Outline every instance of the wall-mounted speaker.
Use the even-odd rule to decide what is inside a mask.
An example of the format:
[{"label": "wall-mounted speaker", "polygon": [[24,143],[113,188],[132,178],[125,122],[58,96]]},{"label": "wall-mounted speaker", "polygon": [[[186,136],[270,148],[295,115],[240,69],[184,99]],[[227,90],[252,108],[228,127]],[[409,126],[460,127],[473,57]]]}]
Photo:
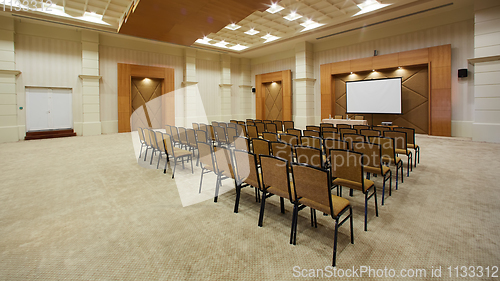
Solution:
[{"label": "wall-mounted speaker", "polygon": [[468,69],[458,69],[458,77],[460,78],[464,78],[468,76]]},{"label": "wall-mounted speaker", "polygon": [[252,93],[255,93],[256,92],[256,88],[253,88],[252,86]]},{"label": "wall-mounted speaker", "polygon": [[378,55],[378,51],[376,50],[374,50],[374,56],[377,56]]}]

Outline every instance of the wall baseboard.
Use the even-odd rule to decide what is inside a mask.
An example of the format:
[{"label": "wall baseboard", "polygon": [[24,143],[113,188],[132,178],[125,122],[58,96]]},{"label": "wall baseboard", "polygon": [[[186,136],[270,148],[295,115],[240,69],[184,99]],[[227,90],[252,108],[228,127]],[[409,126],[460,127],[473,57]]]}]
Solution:
[{"label": "wall baseboard", "polygon": [[101,121],[101,133],[104,134],[111,134],[118,133],[118,120],[113,120],[111,121]]},{"label": "wall baseboard", "polygon": [[498,123],[474,123],[473,126],[473,135],[472,140],[475,141],[483,141],[487,142],[500,143],[500,124]]},{"label": "wall baseboard", "polygon": [[456,121],[452,120],[451,123],[451,133],[452,137],[463,137],[472,138],[473,136],[473,121]]}]

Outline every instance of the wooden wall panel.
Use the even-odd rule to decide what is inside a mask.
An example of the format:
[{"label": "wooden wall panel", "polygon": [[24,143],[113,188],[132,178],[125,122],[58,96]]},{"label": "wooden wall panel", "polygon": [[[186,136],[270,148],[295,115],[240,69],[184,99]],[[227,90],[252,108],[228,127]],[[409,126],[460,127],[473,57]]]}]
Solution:
[{"label": "wooden wall panel", "polygon": [[399,55],[400,54],[396,53],[395,54],[391,54],[378,56],[373,57],[372,68],[376,70],[394,67],[394,65],[398,65],[399,63]]},{"label": "wooden wall panel", "polygon": [[423,64],[427,64],[429,60],[428,55],[428,48],[424,48],[426,49],[421,49],[403,52],[399,52],[399,65],[397,66],[406,66]]},{"label": "wooden wall panel", "polygon": [[373,58],[371,57],[368,58],[365,58],[353,60],[351,60],[349,73],[350,72],[355,72],[362,71],[371,70],[373,69],[372,64],[373,66]]},{"label": "wooden wall panel", "polygon": [[331,72],[329,73],[349,73],[351,70],[351,61],[340,61],[342,62],[338,62],[330,64]]},{"label": "wooden wall panel", "polygon": [[331,85],[332,79],[331,75],[332,71],[331,68],[335,64],[326,64],[320,66],[321,99],[321,119],[325,119],[328,118],[332,111],[332,96]]},{"label": "wooden wall panel", "polygon": [[292,121],[292,75],[291,70],[285,70],[276,72],[261,74],[255,76],[256,94],[256,119],[265,119],[265,87],[264,83],[275,82],[280,81],[282,85],[283,91],[283,121]]},{"label": "wooden wall panel", "polygon": [[281,121],[292,121],[292,88],[291,90],[292,83],[292,79],[291,70],[284,70],[286,71],[282,71],[282,76],[283,98],[283,120]]}]

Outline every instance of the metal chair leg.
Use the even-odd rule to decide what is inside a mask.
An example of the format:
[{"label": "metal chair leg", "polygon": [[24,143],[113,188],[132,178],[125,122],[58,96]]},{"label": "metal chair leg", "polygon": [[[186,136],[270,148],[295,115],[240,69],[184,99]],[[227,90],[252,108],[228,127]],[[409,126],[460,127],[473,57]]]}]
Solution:
[{"label": "metal chair leg", "polygon": [[266,192],[267,191],[263,190],[261,203],[261,207],[259,217],[258,227],[262,227],[263,221],[264,212],[265,206]]}]

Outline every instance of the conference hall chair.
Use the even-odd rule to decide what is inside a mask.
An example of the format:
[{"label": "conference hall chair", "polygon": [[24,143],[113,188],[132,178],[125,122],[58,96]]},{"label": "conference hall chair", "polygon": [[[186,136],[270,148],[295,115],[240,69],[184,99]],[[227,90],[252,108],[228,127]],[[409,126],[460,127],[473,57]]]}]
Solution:
[{"label": "conference hall chair", "polygon": [[333,132],[323,132],[322,136],[323,138],[324,139],[329,138],[342,140],[342,135],[339,133],[335,132],[331,131]]},{"label": "conference hall chair", "polygon": [[251,121],[247,121],[246,124],[248,127],[250,125],[255,126],[255,122],[253,120]]},{"label": "conference hall chair", "polygon": [[303,130],[302,132],[303,136],[308,136],[321,137],[320,131],[312,130]]},{"label": "conference hall chair", "polygon": [[142,152],[142,148],[145,147],[147,148],[147,145],[144,137],[143,128],[139,127],[138,127],[137,131],[139,136],[141,147],[140,146],[140,151],[139,158],[141,158]]},{"label": "conference hall chair", "polygon": [[231,122],[226,124],[226,128],[232,128],[236,129],[238,124],[234,122],[235,123]]},{"label": "conference hall chair", "polygon": [[323,138],[324,152],[324,153],[326,156],[327,161],[329,161],[330,151],[332,149],[337,149],[348,150],[349,146],[348,142],[345,141],[340,139],[329,138],[325,138],[324,140]]},{"label": "conference hall chair", "polygon": [[293,192],[293,188],[290,184],[289,170],[289,164],[287,160],[271,155],[259,155],[259,160],[261,168],[262,178],[262,195],[258,226],[262,228],[266,199],[274,195],[280,196],[281,213],[285,214],[284,201],[285,198],[289,199],[292,204],[295,202],[291,199],[296,197]]},{"label": "conference hall chair", "polygon": [[276,133],[277,133],[277,128],[276,124],[272,123],[265,123],[265,129],[267,132]]},{"label": "conference hall chair", "polygon": [[342,136],[343,139],[344,135],[345,134],[357,134],[357,131],[355,129],[345,128],[341,128],[340,127],[339,132]]},{"label": "conference hall chair", "polygon": [[396,169],[396,191],[398,188],[398,170],[401,169],[401,182],[403,183],[404,179],[403,178],[404,174],[403,169],[403,162],[400,158],[396,156],[395,149],[394,139],[386,137],[369,137],[369,142],[374,143],[380,145],[382,152],[382,163],[389,165],[394,165]]},{"label": "conference hall chair", "polygon": [[170,127],[171,131],[171,135],[174,146],[177,145],[181,148],[182,146],[180,139],[179,134],[178,128],[176,126],[172,126]]},{"label": "conference hall chair", "polygon": [[343,135],[343,140],[347,142],[348,144],[349,150],[353,149],[352,148],[352,142],[356,141],[361,142],[367,141],[366,140],[365,136],[357,134],[350,133],[346,133],[344,134]]},{"label": "conference hall chair", "polygon": [[237,124],[237,120],[230,120],[230,123],[234,123]]},{"label": "conference hall chair", "polygon": [[[298,212],[305,207],[309,207],[314,215],[315,226],[317,227],[315,211],[317,210],[331,216],[334,221],[334,234],[333,255],[332,266],[336,266],[337,247],[338,235],[338,228],[348,220],[350,223],[350,232],[351,244],[354,244],[353,228],[352,209],[350,203],[347,199],[331,194],[331,178],[328,170],[319,168],[305,164],[292,163],[293,186],[295,191],[294,206],[292,220],[292,226],[290,243],[296,246],[296,242],[298,219]],[[343,215],[347,213],[348,210],[348,214],[341,220],[340,220]]]},{"label": "conference hall chair", "polygon": [[296,162],[298,163],[302,163],[314,166],[314,167],[323,168],[325,167],[325,162],[323,157],[323,153],[321,149],[312,147],[304,146],[299,146],[295,147],[296,158]]},{"label": "conference hall chair", "polygon": [[368,125],[353,125],[352,128],[358,131],[356,132],[359,134],[361,134],[361,130],[365,129],[369,129],[372,128]]},{"label": "conference hall chair", "polygon": [[363,153],[363,168],[367,175],[366,179],[370,179],[370,175],[373,174],[381,175],[383,177],[382,198],[382,205],[384,205],[385,193],[385,189],[386,181],[389,180],[389,196],[391,196],[392,186],[392,172],[390,168],[382,164],[381,157],[382,159],[382,150],[380,145],[368,142],[353,142],[352,146],[354,151],[358,152]]},{"label": "conference hall chair", "polygon": [[276,133],[270,132],[263,132],[262,137],[264,139],[269,141],[276,142],[278,139],[278,137]]},{"label": "conference hall chair", "polygon": [[[257,138],[253,138],[252,140],[251,138],[253,153],[258,157],[261,155],[270,155],[271,153],[270,141],[263,139]],[[260,158],[257,159],[258,163],[259,164],[260,164],[259,160]]]},{"label": "conference hall chair", "polygon": [[238,124],[236,128],[237,130],[237,135],[240,136],[246,137],[247,135],[247,130],[245,125],[244,124],[242,125]]},{"label": "conference hall chair", "polygon": [[181,145],[181,150],[184,146],[184,149],[187,149],[188,147],[188,142],[187,138],[186,129],[183,127],[178,127],[178,133],[179,141]]},{"label": "conference hall chair", "polygon": [[[174,161],[174,165],[172,174],[172,178],[174,178],[176,167],[178,157],[182,159],[183,170],[185,168],[184,165],[184,158],[188,158],[186,160],[191,162],[191,169],[193,174],[192,152],[182,149],[174,147],[172,139],[168,134],[164,135],[164,146],[169,158],[173,158]],[[166,167],[165,165],[164,173],[166,173]]]},{"label": "conference hall chair", "polygon": [[250,152],[242,150],[235,149],[233,152],[233,169],[235,178],[236,188],[236,196],[234,209],[234,213],[238,213],[239,204],[241,193],[241,188],[248,186],[253,187],[255,190],[256,201],[258,202],[259,198],[259,193],[261,189],[261,176],[258,170],[257,163],[257,159],[256,155]]},{"label": "conference hall chair", "polygon": [[[198,150],[196,133],[194,129],[187,129],[186,131],[188,142],[189,147],[189,151],[192,151],[193,157],[195,156],[195,150]],[[200,165],[199,164],[199,151],[198,153],[196,166]]]},{"label": "conference hall chair", "polygon": [[319,126],[312,125],[308,125],[307,127],[306,125],[306,130],[311,130],[320,132],[321,131],[321,127]]},{"label": "conference hall chair", "polygon": [[201,169],[201,175],[200,180],[199,193],[201,193],[203,177],[205,173],[206,174],[212,172],[216,174],[216,165],[214,157],[214,153],[213,146],[209,143],[202,142],[198,142],[199,157],[199,161]]},{"label": "conference hall chair", "polygon": [[219,123],[216,121],[212,121],[211,124],[213,127],[218,126],[219,126]]},{"label": "conference hall chair", "polygon": [[369,129],[361,129],[360,132],[360,134],[365,136],[367,138],[371,136],[379,136],[381,135],[381,131]]},{"label": "conference hall chair", "polygon": [[276,124],[277,129],[277,133],[282,133],[283,131],[283,124],[281,120],[274,120],[273,123]]},{"label": "conference hall chair", "polygon": [[364,120],[364,116],[358,115],[357,114],[354,118],[354,120]]},{"label": "conference hall chair", "polygon": [[[330,152],[331,174],[333,181],[332,183],[333,187],[337,187],[337,192],[341,192],[341,188],[344,187],[361,191],[365,196],[365,209],[364,230],[367,231],[367,216],[368,200],[374,197],[376,215],[378,218],[378,208],[376,192],[376,188],[374,182],[364,178],[363,161],[363,154],[358,152],[336,149],[332,149]],[[373,193],[369,194],[371,189]]]},{"label": "conference hall chair", "polygon": [[262,134],[265,130],[265,123],[256,123],[255,127],[256,125],[258,135],[261,136]]},{"label": "conference hall chair", "polygon": [[[237,130],[236,128],[228,127],[227,126],[226,133],[226,138],[228,147],[231,146],[232,146],[232,142],[234,141],[234,138],[238,136]],[[231,124],[235,124],[236,125],[235,123],[231,123]]]},{"label": "conference hall chair", "polygon": [[226,135],[226,128],[219,126],[215,126],[214,129],[215,135],[215,139],[218,146],[224,146],[228,145],[228,143]]},{"label": "conference hall chair", "polygon": [[322,132],[323,128],[332,128],[335,126],[331,123],[320,123],[320,127]]},{"label": "conference hall chair", "polygon": [[297,136],[300,140],[300,138],[302,135],[302,133],[300,129],[290,128],[292,129],[287,129],[286,133],[289,134],[290,134]]},{"label": "conference hall chair", "polygon": [[271,142],[271,147],[272,155],[283,159],[287,160],[290,165],[293,161],[294,157],[294,151],[293,153],[294,148],[293,146],[287,143],[281,142]]},{"label": "conference hall chair", "polygon": [[198,142],[209,143],[209,141],[207,137],[207,134],[205,130],[195,130],[197,144]]},{"label": "conference hall chair", "polygon": [[248,133],[247,137],[250,139],[257,138],[259,137],[258,133],[257,128],[256,126],[248,125],[247,126],[247,133]]},{"label": "conference hall chair", "polygon": [[420,152],[420,148],[415,142],[415,129],[411,128],[403,127],[396,127],[392,130],[397,131],[405,132],[407,135],[407,147],[414,150],[415,152],[414,168],[415,166],[416,168],[417,160],[418,157],[418,164],[419,162]]},{"label": "conference hall chair", "polygon": [[334,119],[343,119],[343,115],[336,115],[335,114]]},{"label": "conference hall chair", "polygon": [[272,123],[272,120],[263,120],[263,123]]},{"label": "conference hall chair", "polygon": [[348,124],[337,124],[337,126],[336,127],[339,132],[341,131],[339,130],[346,129],[352,129],[352,126]]},{"label": "conference hall chair", "polygon": [[338,132],[338,130],[335,126],[334,128],[333,125],[334,124],[328,124],[331,125],[333,126],[324,126],[321,127],[321,131],[322,133],[327,132]]},{"label": "conference hall chair", "polygon": [[192,123],[192,129],[197,130],[199,129],[199,124],[197,123]]},{"label": "conference hall chair", "polygon": [[225,122],[218,122],[218,126],[225,128],[227,128],[227,123]]},{"label": "conference hall chair", "polygon": [[157,165],[157,169],[159,168],[159,164],[163,154],[165,154],[166,158],[165,169],[168,161],[168,155],[166,150],[165,150],[163,133],[159,131],[155,131],[154,133],[155,137],[155,141],[157,150],[159,153],[159,155]]},{"label": "conference hall chair", "polygon": [[237,121],[237,124],[240,125],[244,126],[245,125],[245,121]]},{"label": "conference hall chair", "polygon": [[253,122],[253,119],[246,119],[247,124],[249,122]]},{"label": "conference hall chair", "polygon": [[287,132],[288,129],[290,129],[294,128],[294,122],[292,121],[283,121],[283,131],[286,132]]},{"label": "conference hall chair", "polygon": [[147,145],[146,148],[145,152],[144,161],[146,161],[148,149],[152,149],[150,164],[152,163],[152,159],[155,151],[155,144],[153,144],[154,140],[154,135],[152,134],[150,129],[146,128],[144,128],[143,131],[145,143]]},{"label": "conference hall chair", "polygon": [[[207,125],[202,123],[199,123],[199,130],[205,131],[206,134],[207,131]],[[167,132],[168,134],[168,131]]]},{"label": "conference hall chair", "polygon": [[299,138],[295,135],[287,134],[279,134],[280,141],[283,142],[287,143],[293,146],[297,146],[299,142]]},{"label": "conference hall chair", "polygon": [[236,136],[233,141],[234,147],[235,149],[239,150],[250,151],[249,140],[248,138],[240,136]]},{"label": "conference hall chair", "polygon": [[401,154],[407,156],[407,177],[409,176],[410,168],[412,171],[412,156],[412,152],[408,149],[407,144],[407,139],[406,132],[396,131],[384,131],[383,136],[385,137],[389,137],[393,139],[394,139],[395,149],[396,156]]},{"label": "conference hall chair", "polygon": [[321,150],[323,150],[323,139],[318,137],[310,136],[303,136],[299,139],[301,139],[301,145],[304,146],[308,146],[320,149]]},{"label": "conference hall chair", "polygon": [[214,147],[214,152],[215,158],[214,156],[216,170],[217,180],[214,199],[215,204],[218,200],[219,190],[222,185],[222,180],[229,179],[235,179],[234,174],[232,163],[232,159],[231,150],[225,147]]}]

